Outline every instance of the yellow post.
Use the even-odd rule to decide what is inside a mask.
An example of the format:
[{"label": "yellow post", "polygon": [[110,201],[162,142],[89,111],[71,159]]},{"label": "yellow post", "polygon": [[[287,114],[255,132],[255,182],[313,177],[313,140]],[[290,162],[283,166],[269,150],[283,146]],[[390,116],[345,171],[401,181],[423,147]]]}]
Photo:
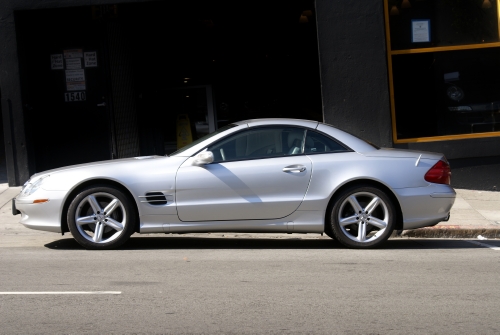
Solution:
[{"label": "yellow post", "polygon": [[191,131],[191,127],[189,118],[187,114],[179,114],[177,117],[176,123],[177,143],[177,148],[179,149],[192,142],[193,140]]}]

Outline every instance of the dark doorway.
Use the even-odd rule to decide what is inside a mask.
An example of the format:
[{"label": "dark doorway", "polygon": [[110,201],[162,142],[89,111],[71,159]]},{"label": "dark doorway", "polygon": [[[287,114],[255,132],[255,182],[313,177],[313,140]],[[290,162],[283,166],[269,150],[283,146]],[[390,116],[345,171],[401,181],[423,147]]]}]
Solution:
[{"label": "dark doorway", "polygon": [[[265,117],[288,117],[323,121],[314,2],[310,0],[280,1],[232,1],[220,0],[200,1],[193,0],[178,2],[156,2],[119,5],[119,17],[126,26],[133,50],[137,86],[145,110],[140,113],[142,153],[162,155],[161,148],[165,147],[167,155],[173,147],[167,137],[176,138],[175,133],[165,137],[164,131],[155,130],[159,123],[161,128],[174,132],[177,115],[183,111],[179,106],[178,94],[173,94],[171,90],[186,87],[208,85],[213,88],[213,98],[216,128],[234,121]],[[144,146],[161,137],[153,134],[163,134],[166,145],[156,144],[156,151],[152,150],[153,145]],[[194,140],[205,133],[196,131],[199,120],[191,120]]]},{"label": "dark doorway", "polygon": [[[314,0],[271,1],[188,0],[180,2],[148,2],[16,12],[24,110],[32,170],[39,171],[61,166],[105,159],[155,154],[162,155],[174,151],[179,144],[178,120],[190,119],[191,141],[230,122],[261,117],[288,117],[323,121]],[[85,76],[83,85],[69,86],[68,72],[79,65],[75,72],[70,72],[70,79],[82,72]],[[85,54],[94,53],[97,66],[86,67]]]},{"label": "dark doorway", "polygon": [[22,84],[23,107],[25,115],[26,131],[31,160],[35,172],[68,165],[112,158],[112,130],[110,118],[110,100],[108,91],[102,21],[92,16],[92,7],[45,10],[25,11],[16,12],[16,22]]}]

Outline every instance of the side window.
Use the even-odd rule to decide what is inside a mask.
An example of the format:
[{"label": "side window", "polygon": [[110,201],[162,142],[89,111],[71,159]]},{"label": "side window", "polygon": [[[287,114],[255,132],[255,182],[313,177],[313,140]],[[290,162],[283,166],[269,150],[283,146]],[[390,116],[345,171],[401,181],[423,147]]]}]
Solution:
[{"label": "side window", "polygon": [[303,153],[303,146],[305,131],[304,129],[292,127],[263,127],[261,128],[249,129],[231,136],[207,148],[214,156],[214,162],[276,157],[299,154]]},{"label": "side window", "polygon": [[316,132],[312,131],[307,131],[306,139],[304,149],[304,153],[308,154],[309,153],[324,153],[339,152],[343,152],[348,151],[344,146],[326,136]]}]

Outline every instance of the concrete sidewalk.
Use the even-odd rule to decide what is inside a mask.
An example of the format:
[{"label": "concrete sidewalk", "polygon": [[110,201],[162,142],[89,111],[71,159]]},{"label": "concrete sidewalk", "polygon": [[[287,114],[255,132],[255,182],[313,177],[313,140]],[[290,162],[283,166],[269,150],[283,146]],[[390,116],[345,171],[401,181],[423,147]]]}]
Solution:
[{"label": "concrete sidewalk", "polygon": [[[432,227],[404,231],[398,236],[405,237],[434,238],[476,238],[480,236],[487,238],[500,238],[500,192],[492,191],[480,191],[460,189],[456,189],[457,198],[451,212],[451,217],[448,222],[444,222]],[[21,187],[8,187],[8,184],[0,184],[0,235],[5,243],[9,240],[6,236],[12,237],[16,236],[47,237],[48,239],[57,238],[57,234],[33,230],[26,228],[18,223],[21,216],[13,216],[11,210],[11,199],[20,192]],[[225,236],[230,237],[236,236],[247,237],[274,237],[278,235],[283,237],[318,238],[319,234],[270,234],[252,234],[218,233],[209,235],[213,237]],[[188,235],[207,236],[207,234],[190,234]]]}]

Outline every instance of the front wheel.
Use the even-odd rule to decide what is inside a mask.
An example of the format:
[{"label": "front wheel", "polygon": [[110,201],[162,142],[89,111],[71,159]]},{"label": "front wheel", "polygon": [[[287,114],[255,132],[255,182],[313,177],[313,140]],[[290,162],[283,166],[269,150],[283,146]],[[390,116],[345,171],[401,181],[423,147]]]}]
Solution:
[{"label": "front wheel", "polygon": [[107,186],[92,186],[83,190],[77,195],[73,199],[69,207],[67,217],[69,229],[76,241],[81,245],[87,249],[114,249],[126,242],[133,233],[136,222],[136,213],[135,208],[123,192],[115,188]]},{"label": "front wheel", "polygon": [[335,198],[330,218],[331,230],[338,241],[350,248],[367,248],[380,246],[389,238],[392,233],[395,220],[396,211],[392,202],[385,192],[375,187],[358,185],[345,190]]}]

